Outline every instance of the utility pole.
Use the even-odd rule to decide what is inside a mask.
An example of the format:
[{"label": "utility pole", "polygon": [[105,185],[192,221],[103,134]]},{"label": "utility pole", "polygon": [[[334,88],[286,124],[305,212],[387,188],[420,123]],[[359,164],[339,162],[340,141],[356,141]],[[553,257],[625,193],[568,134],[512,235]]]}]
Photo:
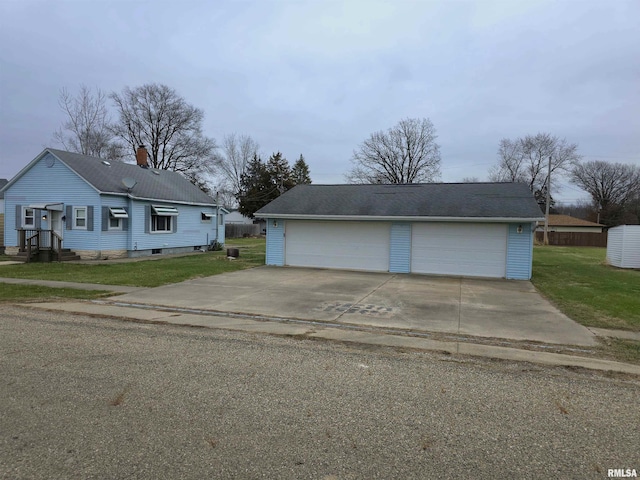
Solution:
[{"label": "utility pole", "polygon": [[551,182],[550,178],[551,174],[551,160],[552,158],[550,154],[548,165],[548,172],[546,185],[547,189],[546,194],[546,205],[545,220],[544,233],[543,244],[548,246],[548,226],[549,222],[550,200],[550,188]]}]

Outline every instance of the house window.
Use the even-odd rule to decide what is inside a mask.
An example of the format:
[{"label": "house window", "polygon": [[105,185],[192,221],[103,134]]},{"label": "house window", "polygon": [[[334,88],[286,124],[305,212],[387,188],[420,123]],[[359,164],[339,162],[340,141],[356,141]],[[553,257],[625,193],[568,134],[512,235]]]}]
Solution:
[{"label": "house window", "polygon": [[172,232],[171,225],[172,216],[151,215],[151,232]]},{"label": "house window", "polygon": [[215,214],[205,212],[201,212],[201,223],[210,223],[212,222],[212,218],[214,215]]},{"label": "house window", "polygon": [[121,230],[122,226],[121,219],[119,218],[110,217],[109,222],[109,230]]},{"label": "house window", "polygon": [[75,229],[87,229],[87,211],[86,207],[73,207],[73,224]]},{"label": "house window", "polygon": [[34,228],[35,226],[35,210],[31,208],[24,208],[23,211],[23,227],[26,228]]},{"label": "house window", "polygon": [[177,217],[179,213],[176,207],[163,206],[151,205],[151,232],[162,232],[160,233],[172,232],[175,220],[171,217]]},{"label": "house window", "polygon": [[123,223],[122,219],[129,218],[127,211],[123,208],[117,207],[110,207],[109,210],[109,217],[108,230],[123,230]]},{"label": "house window", "polygon": [[222,225],[223,223],[223,215],[221,212],[218,217],[218,225]]}]

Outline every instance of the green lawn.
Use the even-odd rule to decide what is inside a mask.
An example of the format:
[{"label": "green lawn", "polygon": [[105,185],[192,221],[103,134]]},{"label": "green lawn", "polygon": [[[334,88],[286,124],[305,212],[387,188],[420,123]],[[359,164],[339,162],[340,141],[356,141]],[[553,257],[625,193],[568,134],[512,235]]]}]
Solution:
[{"label": "green lawn", "polygon": [[31,285],[5,284],[1,284],[0,291],[0,302],[10,302],[36,300],[39,302],[64,298],[87,299],[91,299],[114,295],[111,291],[84,290],[65,288],[55,288],[43,286]]},{"label": "green lawn", "polygon": [[[152,287],[178,282],[193,278],[218,274],[264,265],[265,239],[230,239],[225,246],[225,250],[216,252],[196,253],[187,256],[120,263],[113,263],[97,261],[83,264],[61,263],[33,263],[14,265],[0,265],[0,277],[69,281],[87,283]],[[240,251],[240,257],[235,260],[227,260],[226,249],[230,247],[237,247]]]},{"label": "green lawn", "polygon": [[640,331],[640,271],[618,269],[605,264],[606,248],[539,246],[534,248],[532,281],[536,288],[557,305],[567,316],[586,326]]}]

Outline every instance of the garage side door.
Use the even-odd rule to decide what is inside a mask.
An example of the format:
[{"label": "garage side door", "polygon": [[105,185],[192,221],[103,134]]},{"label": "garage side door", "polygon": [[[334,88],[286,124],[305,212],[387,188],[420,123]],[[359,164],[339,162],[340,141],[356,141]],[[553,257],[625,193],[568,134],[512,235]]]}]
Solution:
[{"label": "garage side door", "polygon": [[507,225],[495,224],[433,223],[413,223],[412,231],[411,271],[417,273],[491,277],[503,278],[506,274]]},{"label": "garage side door", "polygon": [[382,271],[389,271],[389,261],[390,224],[375,222],[324,222],[302,221],[287,221],[285,229],[285,265],[359,270]]}]

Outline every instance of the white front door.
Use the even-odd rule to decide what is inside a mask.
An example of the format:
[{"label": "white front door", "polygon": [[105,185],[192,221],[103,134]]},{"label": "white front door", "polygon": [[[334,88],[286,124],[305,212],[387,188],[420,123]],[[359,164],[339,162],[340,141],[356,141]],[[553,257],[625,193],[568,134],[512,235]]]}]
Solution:
[{"label": "white front door", "polygon": [[50,217],[50,221],[51,229],[62,239],[64,228],[63,230],[62,217],[62,211],[48,211]]}]

